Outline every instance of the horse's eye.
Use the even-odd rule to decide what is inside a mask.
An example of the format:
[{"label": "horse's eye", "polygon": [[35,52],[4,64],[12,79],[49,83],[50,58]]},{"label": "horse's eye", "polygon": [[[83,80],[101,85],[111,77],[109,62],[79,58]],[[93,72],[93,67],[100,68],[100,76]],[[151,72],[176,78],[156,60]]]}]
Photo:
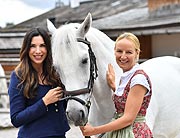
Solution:
[{"label": "horse's eye", "polygon": [[88,58],[84,58],[83,60],[82,58],[82,64],[86,64],[88,62]]}]

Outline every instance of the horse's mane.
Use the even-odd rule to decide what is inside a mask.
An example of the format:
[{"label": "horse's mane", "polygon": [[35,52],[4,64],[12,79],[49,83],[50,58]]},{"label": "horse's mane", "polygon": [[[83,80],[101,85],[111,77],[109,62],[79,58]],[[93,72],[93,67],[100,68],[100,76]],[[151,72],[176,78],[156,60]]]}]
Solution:
[{"label": "horse's mane", "polygon": [[[53,42],[53,50],[55,55],[54,56],[55,59],[62,59],[63,56],[64,58],[64,54],[68,54],[70,49],[71,52],[76,54],[72,55],[72,57],[74,57],[80,54],[77,49],[76,31],[80,24],[76,23],[69,23],[71,24],[67,24],[60,27],[58,29],[56,32],[54,37],[59,37],[55,39],[56,41],[57,42]],[[92,49],[101,49],[101,51],[105,52],[105,55],[108,56],[110,50],[112,50],[112,47],[111,47],[114,43],[107,35],[95,28],[91,27],[87,34],[86,35],[87,40],[90,41],[92,46],[99,46]],[[59,45],[63,45],[67,47],[62,47]],[[62,60],[62,65],[66,64],[65,63],[64,64]],[[56,57],[57,56],[59,57]]]},{"label": "horse's mane", "polygon": [[[91,43],[92,48],[95,53],[97,61],[98,67],[101,68],[101,67],[104,68],[104,66],[107,66],[108,63],[110,63],[114,64],[115,59],[114,54],[114,46],[115,42],[109,38],[106,34],[95,28],[91,27],[86,36],[87,36],[88,41],[92,42]],[[105,64],[106,64],[106,65],[102,65]]]}]

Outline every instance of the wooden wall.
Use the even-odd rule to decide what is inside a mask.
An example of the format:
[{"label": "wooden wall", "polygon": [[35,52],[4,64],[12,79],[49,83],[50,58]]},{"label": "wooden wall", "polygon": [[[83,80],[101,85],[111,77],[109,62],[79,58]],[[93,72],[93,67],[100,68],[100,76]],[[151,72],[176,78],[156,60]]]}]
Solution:
[{"label": "wooden wall", "polygon": [[150,11],[158,9],[160,7],[172,4],[180,4],[180,0],[148,0],[148,6]]},{"label": "wooden wall", "polygon": [[152,36],[150,35],[146,35],[148,36],[138,36],[138,38],[140,42],[140,47],[141,51],[140,54],[140,58],[139,62],[141,63],[151,58],[152,58]]},{"label": "wooden wall", "polygon": [[8,84],[9,82],[11,72],[15,69],[15,67],[18,65],[19,61],[19,49],[14,49],[12,50],[0,50],[0,63],[2,66],[5,72],[6,77],[7,79]]}]

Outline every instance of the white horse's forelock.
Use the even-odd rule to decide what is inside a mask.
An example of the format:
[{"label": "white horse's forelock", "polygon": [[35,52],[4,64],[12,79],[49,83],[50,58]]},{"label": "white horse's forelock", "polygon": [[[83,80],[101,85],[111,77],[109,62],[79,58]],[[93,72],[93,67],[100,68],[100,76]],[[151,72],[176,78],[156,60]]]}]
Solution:
[{"label": "white horse's forelock", "polygon": [[[71,70],[68,68],[66,68],[67,62],[65,57],[72,57],[74,58],[70,61],[68,61],[68,64],[73,67],[74,65],[74,60],[78,61],[78,60],[81,54],[79,49],[77,51],[78,47],[76,35],[77,28],[78,28],[80,24],[76,23],[71,23],[71,24],[60,26],[52,36],[52,47],[53,63],[59,72],[61,76],[62,81],[65,81],[67,77],[69,77],[70,79],[71,76],[67,76],[68,74],[65,75],[66,70]],[[60,67],[63,67],[64,70],[61,70]],[[82,75],[81,77],[83,77]],[[70,54],[72,55],[69,55]]]},{"label": "white horse's forelock", "polygon": [[[70,25],[64,25],[57,29],[54,35],[52,35],[53,39],[52,44],[52,48],[53,56],[55,56],[54,60],[58,60],[59,59],[55,57],[57,56],[61,58],[65,56],[65,55],[69,53],[68,51],[70,50],[73,51],[77,52],[76,48],[77,46],[75,45],[77,41],[75,38],[76,34],[75,36],[75,29],[73,32],[72,28],[72,24],[68,24]],[[62,46],[66,46],[67,47],[62,47]],[[71,33],[68,32],[70,31]]]}]

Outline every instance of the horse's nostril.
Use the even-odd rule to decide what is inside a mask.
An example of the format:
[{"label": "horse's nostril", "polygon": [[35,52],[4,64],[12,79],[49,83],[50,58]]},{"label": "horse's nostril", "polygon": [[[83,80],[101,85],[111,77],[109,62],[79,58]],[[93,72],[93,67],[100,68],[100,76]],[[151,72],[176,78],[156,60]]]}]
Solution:
[{"label": "horse's nostril", "polygon": [[82,118],[86,117],[85,116],[85,115],[83,111],[84,110],[80,110],[81,119]]},{"label": "horse's nostril", "polygon": [[69,112],[66,112],[66,116],[70,119],[69,114]]}]

